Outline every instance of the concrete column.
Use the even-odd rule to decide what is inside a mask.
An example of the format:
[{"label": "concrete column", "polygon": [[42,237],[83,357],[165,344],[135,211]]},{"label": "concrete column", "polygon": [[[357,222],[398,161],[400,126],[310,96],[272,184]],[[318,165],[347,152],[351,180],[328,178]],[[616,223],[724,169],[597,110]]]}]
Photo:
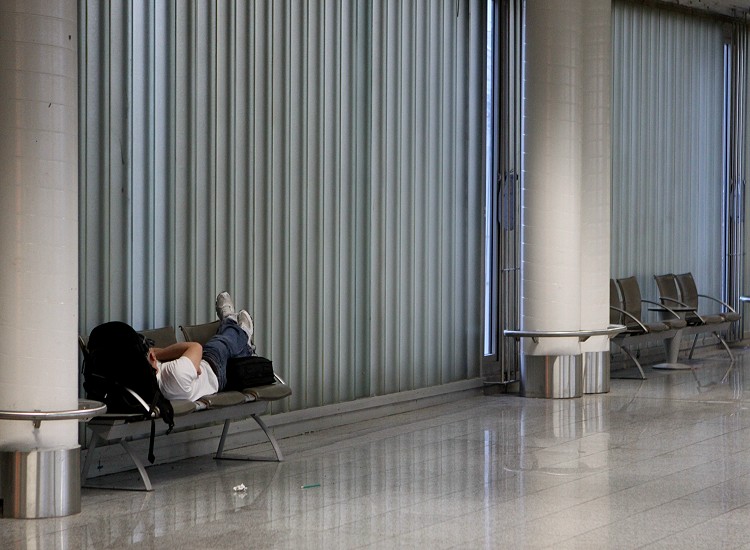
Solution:
[{"label": "concrete column", "polygon": [[[75,0],[0,0],[0,409],[15,411],[39,410],[48,411],[77,409],[78,403],[78,354],[76,344],[78,328],[78,232],[77,209],[78,184],[77,161],[78,138],[77,93],[77,4]],[[78,447],[77,421],[42,422],[36,429],[30,421],[0,420],[0,451],[25,451]]]},{"label": "concrete column", "polygon": [[[521,253],[522,329],[529,331],[572,331],[584,329],[605,329],[608,323],[608,291],[602,295],[601,289],[608,289],[609,255],[609,96],[603,105],[602,94],[608,93],[611,74],[609,67],[609,15],[609,0],[528,0],[526,6],[526,39],[524,131],[524,172],[522,198],[522,248]],[[575,386],[554,397],[573,397],[581,394],[583,350],[578,338],[542,338],[536,342],[525,338],[522,361],[522,392],[529,395],[524,383],[530,371],[547,370],[535,383],[541,388]],[[601,337],[594,340],[597,351],[609,343]]]}]

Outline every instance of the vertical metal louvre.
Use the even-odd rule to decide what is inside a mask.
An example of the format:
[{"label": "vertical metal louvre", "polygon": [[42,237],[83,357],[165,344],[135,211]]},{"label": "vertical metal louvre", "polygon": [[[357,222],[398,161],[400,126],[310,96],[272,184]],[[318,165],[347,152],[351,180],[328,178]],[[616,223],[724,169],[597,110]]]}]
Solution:
[{"label": "vertical metal louvre", "polygon": [[503,383],[518,380],[519,358],[519,343],[514,339],[503,337],[503,330],[520,329],[520,204],[522,93],[523,34],[523,0],[501,0],[494,3],[496,21],[493,34],[494,71],[493,80],[493,177],[495,184],[489,200],[495,203],[487,205],[487,211],[492,213],[491,225],[493,248],[492,260],[495,264],[492,269],[497,274],[491,285],[492,307],[497,309],[497,324],[493,323],[492,346],[493,353],[485,359],[484,375],[488,381]]},{"label": "vertical metal louvre", "polygon": [[481,327],[484,37],[486,6],[477,0],[304,2],[260,0],[134,2],[79,0],[80,177],[80,332],[85,333],[103,321],[121,319],[138,329],[212,321],[215,293],[227,289],[254,316],[259,353],[272,358],[295,392],[286,407],[298,409],[439,384],[479,376]]},{"label": "vertical metal louvre", "polygon": [[615,277],[637,276],[645,298],[657,296],[653,274],[693,272],[702,293],[719,296],[722,289],[722,203],[723,41],[722,22],[632,2],[615,2],[613,6],[613,80],[612,252],[611,274]]},{"label": "vertical metal louvre", "polygon": [[[725,229],[724,242],[725,264],[724,282],[722,298],[736,310],[742,313],[743,305],[739,298],[745,293],[744,284],[744,274],[745,252],[744,247],[745,217],[745,152],[747,89],[747,64],[748,30],[746,25],[735,24],[732,29],[726,52],[726,97],[725,158],[726,162],[724,171],[725,185],[724,207]],[[744,318],[738,323],[734,323],[730,329],[729,334],[731,340],[743,339],[744,333]]]}]

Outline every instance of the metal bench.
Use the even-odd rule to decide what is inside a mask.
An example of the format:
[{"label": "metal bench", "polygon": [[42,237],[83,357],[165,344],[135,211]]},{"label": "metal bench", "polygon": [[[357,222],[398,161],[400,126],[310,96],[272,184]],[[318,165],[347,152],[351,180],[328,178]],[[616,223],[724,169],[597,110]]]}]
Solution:
[{"label": "metal bench", "polygon": [[[231,460],[270,460],[283,461],[283,455],[277,441],[260,416],[267,411],[270,402],[288,397],[293,392],[279,376],[275,374],[276,382],[270,385],[236,391],[226,391],[202,397],[196,401],[176,400],[171,401],[174,411],[174,431],[183,431],[223,422],[223,428],[214,459]],[[119,444],[125,451],[139,472],[146,491],[154,490],[143,463],[128,445],[131,441],[149,436],[152,429],[152,419],[146,418],[141,414],[112,414],[108,413],[91,419],[85,424],[93,434],[81,472],[82,486],[100,488],[94,485],[87,485],[90,469],[99,448],[104,445]],[[224,447],[231,422],[243,420],[251,417],[263,431],[274,450],[275,458],[224,455]],[[161,348],[177,341],[173,327],[165,327],[140,332]],[[156,436],[167,433],[167,425],[157,422]],[[79,344],[85,355],[87,345],[83,338],[79,338]],[[150,408],[143,401],[145,411]]]}]

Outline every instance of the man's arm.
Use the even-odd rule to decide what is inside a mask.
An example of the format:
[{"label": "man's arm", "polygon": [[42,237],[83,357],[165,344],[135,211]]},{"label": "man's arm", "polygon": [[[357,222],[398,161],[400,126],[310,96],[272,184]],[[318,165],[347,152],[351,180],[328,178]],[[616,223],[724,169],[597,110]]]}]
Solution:
[{"label": "man's arm", "polygon": [[202,357],[202,345],[196,342],[179,342],[163,348],[152,348],[155,358],[161,362],[171,361],[184,356],[190,359],[194,366],[198,374],[202,374],[200,365]]}]

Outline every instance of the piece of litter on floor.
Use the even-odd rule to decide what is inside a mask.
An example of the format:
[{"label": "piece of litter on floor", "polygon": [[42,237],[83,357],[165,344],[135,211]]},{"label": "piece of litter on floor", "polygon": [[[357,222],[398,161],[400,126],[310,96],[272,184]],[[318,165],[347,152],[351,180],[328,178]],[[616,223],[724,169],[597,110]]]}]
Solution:
[{"label": "piece of litter on floor", "polygon": [[247,487],[243,484],[241,484],[234,487],[233,488],[234,491],[237,492],[242,492],[246,491]]},{"label": "piece of litter on floor", "polygon": [[301,486],[302,489],[307,489],[319,487],[322,485],[319,483],[315,483],[317,484],[310,484]]}]

